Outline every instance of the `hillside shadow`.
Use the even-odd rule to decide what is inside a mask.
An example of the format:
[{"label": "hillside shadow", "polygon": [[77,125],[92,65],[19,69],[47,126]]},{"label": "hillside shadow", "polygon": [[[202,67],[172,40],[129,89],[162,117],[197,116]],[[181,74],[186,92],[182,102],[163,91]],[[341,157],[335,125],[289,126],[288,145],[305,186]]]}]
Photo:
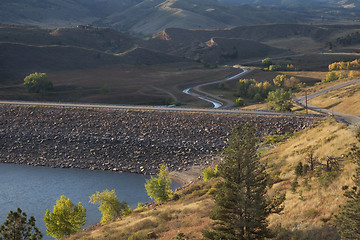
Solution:
[{"label": "hillside shadow", "polygon": [[340,104],[342,102],[339,102],[332,104],[326,107],[323,108],[327,109],[330,109]]},{"label": "hillside shadow", "polygon": [[296,230],[286,229],[282,227],[279,227],[274,230],[274,232],[277,236],[272,239],[277,240],[319,240],[323,239],[330,240],[340,240],[341,238],[338,233],[336,229],[337,228],[332,228],[326,225],[325,225],[321,227],[315,227],[311,229],[305,230]]}]

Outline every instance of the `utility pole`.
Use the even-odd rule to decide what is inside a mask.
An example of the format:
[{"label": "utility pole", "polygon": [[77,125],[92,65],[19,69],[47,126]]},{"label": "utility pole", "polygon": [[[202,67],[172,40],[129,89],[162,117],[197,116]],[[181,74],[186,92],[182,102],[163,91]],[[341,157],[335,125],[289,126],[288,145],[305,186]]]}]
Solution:
[{"label": "utility pole", "polygon": [[307,94],[307,90],[305,90],[305,104],[306,114],[308,114],[308,103]]}]

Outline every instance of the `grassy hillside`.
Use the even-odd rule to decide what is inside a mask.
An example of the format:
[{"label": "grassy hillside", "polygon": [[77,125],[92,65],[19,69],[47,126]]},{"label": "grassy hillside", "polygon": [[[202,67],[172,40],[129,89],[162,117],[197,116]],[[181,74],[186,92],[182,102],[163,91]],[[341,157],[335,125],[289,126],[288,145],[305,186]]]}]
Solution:
[{"label": "grassy hillside", "polygon": [[52,45],[34,46],[36,45],[26,45],[19,43],[0,43],[0,56],[2,60],[2,65],[0,70],[1,82],[11,81],[11,83],[20,83],[26,75],[35,72],[44,72],[64,70],[85,69],[95,68],[107,65],[119,64],[128,66],[131,65],[147,65],[187,61],[187,60],[157,52],[140,48],[135,48],[121,54],[113,54],[91,49],[72,46]]},{"label": "grassy hillside", "polygon": [[139,46],[142,40],[126,35],[114,30],[103,28],[95,28],[86,26],[73,28],[63,28],[52,30],[33,27],[19,26],[0,25],[0,43],[1,53],[0,82],[20,83],[27,74],[35,72],[48,72],[53,71],[95,68],[114,64],[127,65],[147,65],[189,61],[180,57],[172,56],[149,49],[145,49]]},{"label": "grassy hillside", "polygon": [[356,83],[358,84],[353,85],[334,91],[328,93],[318,97],[310,100],[309,104],[332,110],[338,112],[350,114],[360,116],[360,83]]},{"label": "grassy hillside", "polygon": [[0,22],[10,24],[23,24],[34,25],[44,27],[52,27],[75,26],[79,24],[92,24],[96,26],[103,26],[115,28],[122,31],[145,35],[151,35],[170,27],[177,27],[189,29],[220,28],[242,25],[283,22],[294,22],[307,21],[310,17],[297,14],[299,13],[270,9],[265,7],[259,8],[247,5],[233,5],[227,4],[214,0],[198,0],[194,1],[184,0],[124,0],[120,1],[112,0],[105,0],[101,1],[93,0],[86,1],[82,0],[62,0],[58,1],[50,0],[39,1],[33,0],[16,0],[11,2],[5,1],[0,2]]},{"label": "grassy hillside", "polygon": [[196,106],[211,107],[211,104],[194,98],[181,92],[186,87],[195,84],[204,82],[217,80],[230,75],[238,70],[226,68],[204,69],[203,64],[193,63],[175,63],[146,66],[139,66],[135,67],[131,66],[115,65],[104,66],[91,69],[80,69],[53,71],[47,72],[49,79],[54,83],[54,90],[45,95],[32,94],[27,92],[23,85],[23,78],[19,78],[19,83],[12,82],[0,83],[0,94],[1,98],[6,99],[40,100],[110,103],[119,104],[145,104],[162,105],[180,102],[183,104],[193,104]]},{"label": "grassy hillside", "polygon": [[191,30],[174,28],[170,28],[156,34],[153,38],[176,42],[178,43],[189,44],[196,41],[201,42],[205,42],[212,38],[235,38],[249,40],[263,43],[281,49],[304,52],[325,51],[329,50],[329,42],[332,42],[332,47],[336,48],[336,39],[339,37],[345,36],[350,33],[359,31],[360,27],[357,25],[327,25],[293,24],[286,23],[288,24],[267,24],[247,26],[240,26],[226,29],[200,30]]},{"label": "grassy hillside", "polygon": [[116,11],[121,11],[141,1],[139,0],[121,0],[123,1],[109,0],[104,1],[90,0],[86,1],[82,0],[45,0],[41,1],[33,0],[16,0],[12,1],[0,1],[0,22],[11,24],[23,24],[34,25],[44,27],[52,27],[75,26],[78,24],[88,24],[99,19],[99,18],[104,17]]},{"label": "grassy hillside", "polygon": [[[350,33],[359,30],[357,26],[346,26],[348,27],[293,24],[270,24],[219,30],[190,30],[170,28],[147,40],[136,38],[108,28],[97,28],[85,25],[73,28],[43,29],[32,27],[0,25],[0,55],[1,59],[0,78],[2,98],[68,101],[83,101],[117,103],[165,104],[171,102],[190,102],[181,92],[182,87],[191,86],[198,82],[206,82],[210,79],[218,80],[230,75],[219,64],[245,63],[268,57],[287,56],[295,54],[293,50],[309,51],[312,53],[297,57],[287,57],[276,60],[276,64],[284,65],[292,64],[298,69],[313,72],[290,72],[285,74],[298,74],[299,80],[312,84],[318,81],[316,71],[327,71],[327,65],[335,61],[349,61],[359,56],[353,52],[355,46],[345,46],[334,45],[338,36],[346,36]],[[171,73],[168,79],[162,76],[158,82],[163,83],[152,85],[152,79],[144,90],[144,81],[132,71],[131,76],[125,71],[130,66],[159,65],[179,62],[179,69],[170,68]],[[56,82],[55,91],[47,96],[32,95],[25,92],[21,85],[25,76],[34,72],[45,72],[51,75],[53,81]],[[195,60],[202,64],[194,64],[198,69],[202,67],[201,74],[192,77],[193,81],[188,78],[179,78],[174,87],[169,85],[176,76],[188,76],[193,73],[189,67],[181,68],[180,62],[194,62]],[[266,72],[260,71],[253,71],[249,77],[262,81],[272,81],[274,75],[281,72]],[[216,75],[208,77],[212,67],[220,67],[219,71],[224,75]],[[316,52],[329,50],[329,41],[333,42],[332,48],[335,53],[321,54]],[[220,93],[228,98],[235,99],[229,91]],[[138,74],[146,80],[152,78],[147,75]],[[236,88],[236,79],[230,85]],[[263,67],[258,63],[252,63],[253,66]],[[131,81],[130,85],[120,85]],[[194,104],[200,103],[194,99]],[[123,80],[123,76],[129,77]]]},{"label": "grassy hillside", "polygon": [[83,26],[66,28],[66,27],[54,29],[44,29],[35,27],[6,25],[0,25],[0,42],[19,43],[31,45],[54,45],[71,46],[114,52],[123,52],[138,45],[141,40],[136,38],[108,28],[96,28],[87,26]]},{"label": "grassy hillside", "polygon": [[[269,173],[276,182],[269,191],[269,195],[276,191],[286,192],[285,210],[279,215],[271,215],[269,219],[270,227],[279,235],[274,239],[338,239],[338,236],[331,223],[332,218],[339,209],[339,205],[344,202],[342,185],[352,185],[351,177],[354,172],[354,166],[351,160],[347,157],[351,144],[355,142],[354,129],[329,119],[316,126],[295,134],[287,140],[272,147],[264,146],[262,152],[262,161],[267,164]],[[159,206],[151,205],[147,208],[134,210],[134,214],[103,226],[96,226],[73,236],[68,239],[145,239],[149,232],[154,232],[159,239],[175,239],[179,233],[184,233],[187,239],[201,239],[201,230],[209,228],[211,222],[209,218],[210,210],[214,204],[211,195],[213,188],[214,181],[204,183],[200,181],[178,192],[180,198]],[[294,193],[291,189],[291,183],[295,178],[294,168],[301,160],[305,165],[309,150],[313,149],[313,157],[323,164],[327,157],[339,158],[341,170],[332,173],[330,178],[322,169],[321,165],[317,165],[315,171],[310,171],[305,175],[297,178],[299,186]]]},{"label": "grassy hillside", "polygon": [[234,62],[243,61],[247,59],[259,58],[271,55],[271,56],[275,56],[289,54],[289,51],[269,46],[255,41],[236,38],[226,38],[213,36],[203,41],[190,36],[183,41],[177,39],[173,41],[171,40],[163,40],[155,39],[148,41],[148,44],[159,51],[166,53],[184,57],[205,63],[208,62],[214,64],[222,64],[230,62]]},{"label": "grassy hillside", "polygon": [[122,12],[118,12],[98,22],[100,24],[104,24],[122,30],[127,30],[131,32],[140,32],[149,35],[159,32],[167,28],[173,27],[189,29],[198,29],[221,28],[239,25],[259,24],[281,22],[297,22],[301,21],[300,17],[296,14],[291,14],[287,12],[276,10],[272,10],[265,8],[257,8],[245,5],[241,6],[236,6],[220,3],[214,0],[209,0],[205,1],[201,0],[192,1],[184,0],[166,0],[168,1],[158,0],[154,1],[146,0]]}]

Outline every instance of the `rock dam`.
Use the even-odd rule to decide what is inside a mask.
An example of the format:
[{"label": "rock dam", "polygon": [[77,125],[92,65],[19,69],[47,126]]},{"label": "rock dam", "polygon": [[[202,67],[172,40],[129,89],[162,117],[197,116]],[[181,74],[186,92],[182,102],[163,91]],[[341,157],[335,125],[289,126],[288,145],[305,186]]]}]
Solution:
[{"label": "rock dam", "polygon": [[226,145],[232,129],[237,124],[248,122],[254,123],[257,135],[280,134],[297,131],[308,127],[317,119],[306,117],[291,117],[285,116],[273,117],[251,115],[195,113],[156,111],[108,110],[44,107],[35,107],[0,105],[0,162],[52,167],[61,168],[70,168],[95,169],[146,174],[155,174],[160,164],[166,164],[171,172],[185,170],[192,166],[209,164],[218,156]]}]

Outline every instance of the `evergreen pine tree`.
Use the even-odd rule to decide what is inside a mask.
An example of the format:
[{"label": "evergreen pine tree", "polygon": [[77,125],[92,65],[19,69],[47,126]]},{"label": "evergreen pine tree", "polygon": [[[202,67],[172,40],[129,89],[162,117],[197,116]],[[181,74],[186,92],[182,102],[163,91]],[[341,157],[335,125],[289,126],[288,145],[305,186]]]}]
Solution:
[{"label": "evergreen pine tree", "polygon": [[[360,239],[360,178],[360,147],[355,145],[354,144],[351,154],[357,167],[353,176],[353,181],[355,186],[350,189],[352,190],[347,190],[344,194],[348,199],[346,203],[341,207],[341,212],[336,217],[335,222],[342,239]],[[359,127],[356,138],[360,144],[360,128]]]},{"label": "evergreen pine tree", "polygon": [[16,212],[10,211],[6,220],[3,225],[0,226],[0,240],[6,240],[13,239],[20,240],[24,239],[29,240],[37,240],[42,239],[43,235],[35,225],[36,220],[32,215],[28,221],[27,214],[18,208]]},{"label": "evergreen pine tree", "polygon": [[251,124],[235,126],[230,140],[229,145],[225,150],[225,156],[224,160],[218,167],[219,173],[223,180],[218,183],[215,192],[215,207],[211,216],[214,221],[213,231],[207,231],[203,233],[204,239],[225,239],[230,240],[253,239],[263,239],[270,236],[268,228],[267,216],[273,212],[280,212],[283,207],[281,206],[285,198],[284,195],[274,199],[270,199],[265,195],[268,187],[268,177],[265,171],[265,167],[259,161],[257,154],[257,142],[254,129]]}]

